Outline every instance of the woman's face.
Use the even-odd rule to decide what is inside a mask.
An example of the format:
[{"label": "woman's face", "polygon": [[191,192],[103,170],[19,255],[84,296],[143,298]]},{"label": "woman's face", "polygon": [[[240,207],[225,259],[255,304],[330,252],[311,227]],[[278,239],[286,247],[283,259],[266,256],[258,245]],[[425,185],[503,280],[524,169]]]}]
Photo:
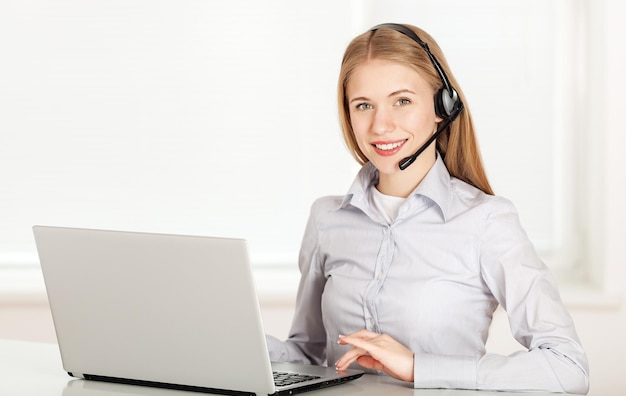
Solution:
[{"label": "woman's face", "polygon": [[[401,172],[398,165],[401,160],[415,153],[436,130],[436,124],[442,120],[434,112],[433,90],[416,70],[402,64],[385,60],[373,59],[357,67],[346,86],[346,93],[351,123],[359,148],[380,172],[381,176]],[[433,143],[420,157],[434,158],[435,147]]]}]

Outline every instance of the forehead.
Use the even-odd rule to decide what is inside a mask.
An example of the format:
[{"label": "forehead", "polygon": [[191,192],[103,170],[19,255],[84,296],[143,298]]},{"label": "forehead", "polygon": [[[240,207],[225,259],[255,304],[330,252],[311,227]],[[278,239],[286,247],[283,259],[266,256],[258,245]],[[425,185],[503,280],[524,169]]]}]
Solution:
[{"label": "forehead", "polygon": [[357,66],[354,70],[346,85],[346,96],[349,98],[355,96],[365,96],[386,95],[404,89],[409,89],[416,93],[432,94],[433,90],[427,83],[417,70],[403,63],[380,59],[371,59]]}]

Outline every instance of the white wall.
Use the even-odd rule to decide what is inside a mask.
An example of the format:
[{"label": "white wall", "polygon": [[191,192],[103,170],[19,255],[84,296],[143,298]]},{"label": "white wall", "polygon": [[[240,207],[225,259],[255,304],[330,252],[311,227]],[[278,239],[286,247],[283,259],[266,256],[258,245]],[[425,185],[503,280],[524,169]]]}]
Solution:
[{"label": "white wall", "polygon": [[[89,2],[78,0],[44,0],[20,1],[0,0],[0,219],[0,265],[37,265],[30,226],[42,224],[240,237],[248,239],[254,263],[289,263],[296,254],[310,204],[319,194],[343,193],[357,166],[340,142],[336,118],[335,87],[338,63],[351,27],[344,23],[351,5],[333,5],[327,0],[315,4],[286,1],[120,0]],[[333,28],[333,34],[318,35],[321,20]]]}]

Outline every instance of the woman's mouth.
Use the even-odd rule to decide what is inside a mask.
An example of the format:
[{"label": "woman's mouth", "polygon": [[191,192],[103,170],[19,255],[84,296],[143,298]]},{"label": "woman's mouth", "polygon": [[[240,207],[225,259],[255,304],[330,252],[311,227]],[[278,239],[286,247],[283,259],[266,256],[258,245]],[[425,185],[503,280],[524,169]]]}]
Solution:
[{"label": "woman's mouth", "polygon": [[402,141],[386,142],[376,142],[372,143],[372,146],[376,152],[378,154],[382,156],[389,156],[393,155],[399,151],[407,140],[400,140]]}]

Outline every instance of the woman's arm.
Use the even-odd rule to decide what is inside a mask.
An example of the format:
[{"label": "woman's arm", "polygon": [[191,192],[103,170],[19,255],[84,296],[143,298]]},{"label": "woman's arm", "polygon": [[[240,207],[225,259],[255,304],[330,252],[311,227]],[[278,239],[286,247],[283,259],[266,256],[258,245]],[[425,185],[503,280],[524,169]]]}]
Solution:
[{"label": "woman's arm", "polygon": [[588,361],[577,335],[573,321],[562,302],[553,275],[540,259],[520,224],[516,210],[510,202],[499,198],[499,203],[487,218],[481,240],[480,257],[483,278],[492,293],[507,313],[513,337],[528,350],[505,356],[487,354],[477,362],[477,384],[484,389],[523,390],[542,390],[586,394],[589,386]]}]

